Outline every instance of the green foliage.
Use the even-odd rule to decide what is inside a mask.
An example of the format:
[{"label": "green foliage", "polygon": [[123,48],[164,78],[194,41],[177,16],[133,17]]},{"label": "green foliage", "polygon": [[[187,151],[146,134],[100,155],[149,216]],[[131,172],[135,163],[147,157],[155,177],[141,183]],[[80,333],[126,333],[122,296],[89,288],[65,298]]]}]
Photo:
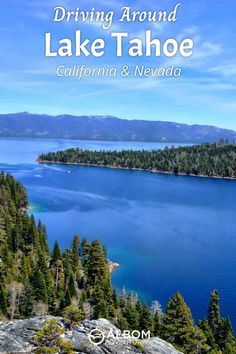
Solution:
[{"label": "green foliage", "polygon": [[106,166],[118,168],[152,170],[177,174],[198,175],[236,178],[236,145],[223,143],[217,144],[206,144],[174,148],[166,148],[163,150],[144,151],[146,150],[135,151],[131,150],[117,151],[93,151],[77,149],[72,148],[64,151],[59,151],[54,153],[50,152],[39,156],[39,161],[45,162],[74,163],[85,165],[102,166]]},{"label": "green foliage", "polygon": [[194,334],[194,328],[192,315],[190,310],[185,303],[183,298],[178,291],[169,301],[167,307],[166,312],[164,313],[162,329],[162,338],[175,345],[179,348],[183,348],[186,352],[190,352],[189,349],[191,347]]},{"label": "green foliage", "polygon": [[19,307],[19,311],[22,317],[29,317],[33,315],[33,311],[34,299],[33,289],[28,279],[25,281],[23,293],[21,293]]},{"label": "green foliage", "polygon": [[31,283],[33,291],[33,296],[36,301],[41,301],[45,303],[47,303],[48,298],[47,297],[47,290],[43,274],[42,273],[39,269],[36,268],[33,273],[31,279]]},{"label": "green foliage", "polygon": [[220,321],[220,312],[219,295],[217,290],[214,290],[211,292],[210,301],[208,313],[208,322],[211,330],[215,338],[216,338]]},{"label": "green foliage", "polygon": [[[207,339],[205,336],[204,332],[198,327],[194,327],[194,332],[190,342],[187,348],[187,353],[195,354],[196,353],[209,353],[211,350],[211,354],[213,354],[214,352],[214,348],[209,347],[207,343]],[[217,352],[216,350],[215,353],[216,354]]]},{"label": "green foliage", "polygon": [[62,256],[61,251],[59,245],[57,241],[55,241],[53,250],[51,256],[51,262],[52,264],[56,264],[58,262],[56,261],[62,260]]},{"label": "green foliage", "polygon": [[53,319],[45,321],[43,328],[39,331],[38,332],[34,338],[35,341],[38,342],[39,346],[36,350],[36,354],[53,353],[61,353],[70,354],[74,353],[73,348],[69,341],[62,339],[61,337],[64,333],[64,328],[59,325],[57,321],[58,320]]},{"label": "green foliage", "polygon": [[215,350],[217,349],[217,346],[215,341],[214,336],[207,320],[206,319],[202,319],[204,320],[199,321],[198,326],[204,334],[205,338],[206,338],[206,342],[209,347]]},{"label": "green foliage", "polygon": [[89,260],[89,254],[91,245],[86,241],[88,240],[83,239],[81,243],[81,256],[83,268],[86,272],[87,270],[87,268]]},{"label": "green foliage", "polygon": [[76,277],[79,281],[80,277],[81,266],[80,255],[80,251],[79,238],[76,234],[73,239],[72,246],[72,265],[73,271],[76,276]]},{"label": "green foliage", "polygon": [[26,191],[21,184],[16,181],[11,176],[2,174],[0,176],[0,305],[0,313],[11,317],[16,316],[21,318],[44,314],[60,315],[64,308],[75,302],[82,308],[85,301],[95,308],[90,311],[95,314],[96,318],[100,316],[106,317],[115,315],[110,280],[110,275],[104,247],[96,240],[91,244],[85,240],[80,245],[79,236],[74,236],[71,249],[67,249],[62,252],[57,240],[50,254],[46,229],[40,220],[36,226],[34,217],[28,215],[27,210],[28,204]]},{"label": "green foliage", "polygon": [[150,330],[150,333],[154,332],[153,331],[153,319],[152,319],[149,307],[145,304],[142,307],[142,309],[140,319],[139,323],[140,322],[139,326],[140,330],[142,330],[146,331]]},{"label": "green foliage", "polygon": [[72,305],[65,307],[62,314],[66,321],[70,322],[71,326],[79,324],[82,319],[83,319],[84,315],[82,311],[77,307],[75,305]]},{"label": "green foliage", "polygon": [[123,316],[126,320],[128,324],[128,328],[125,328],[131,330],[135,330],[139,329],[139,314],[136,308],[132,302],[130,297],[128,297],[124,308],[122,312]]},{"label": "green foliage", "polygon": [[235,338],[230,320],[228,319],[230,318],[222,318],[218,326],[217,341],[218,344],[224,354],[235,354],[236,352],[236,345]]},{"label": "green foliage", "polygon": [[71,298],[76,297],[77,295],[76,290],[74,277],[72,273],[71,273],[69,277],[68,287]]},{"label": "green foliage", "polygon": [[116,289],[113,289],[112,294],[112,299],[115,309],[118,309],[119,307],[119,301]]},{"label": "green foliage", "polygon": [[103,282],[103,280],[107,278],[108,273],[108,269],[107,262],[105,256],[103,247],[99,241],[95,239],[92,243],[89,251],[88,258],[87,279],[89,284],[94,285]]},{"label": "green foliage", "polygon": [[153,319],[153,335],[156,336],[160,336],[161,332],[161,325],[160,316],[158,312],[159,311],[155,311]]},{"label": "green foliage", "polygon": [[0,312],[4,315],[6,315],[7,311],[7,304],[5,290],[2,285],[1,283],[0,286]]},{"label": "green foliage", "polygon": [[138,349],[142,351],[143,352],[145,352],[145,348],[143,347],[142,342],[137,340],[138,341],[134,341],[131,343],[133,347]]},{"label": "green foliage", "polygon": [[64,308],[62,307],[66,307],[70,305],[71,305],[71,296],[69,286],[66,290],[65,296],[63,300],[62,298],[61,307]]},{"label": "green foliage", "polygon": [[107,318],[108,316],[108,310],[107,305],[104,299],[104,294],[102,289],[100,285],[96,285],[93,291],[92,298],[93,311],[94,310],[93,316],[95,319],[100,318]]},{"label": "green foliage", "polygon": [[126,318],[121,314],[120,313],[117,320],[117,324],[118,328],[120,328],[123,332],[123,330],[127,330],[129,328],[129,324]]}]

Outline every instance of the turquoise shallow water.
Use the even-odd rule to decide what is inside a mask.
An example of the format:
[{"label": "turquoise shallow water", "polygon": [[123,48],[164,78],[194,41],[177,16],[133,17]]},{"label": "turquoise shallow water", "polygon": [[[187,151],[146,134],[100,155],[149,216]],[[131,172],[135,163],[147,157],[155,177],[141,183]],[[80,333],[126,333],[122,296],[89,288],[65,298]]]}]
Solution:
[{"label": "turquoise shallow water", "polygon": [[[236,214],[235,203],[236,181],[230,181],[161,175],[144,172],[115,170],[101,168],[53,165],[49,166],[37,165],[34,161],[38,152],[77,146],[78,142],[58,140],[43,141],[35,140],[0,139],[0,149],[1,169],[8,171],[22,181],[28,190],[34,214],[47,225],[51,245],[56,238],[63,247],[69,246],[73,233],[92,239],[98,237],[107,246],[109,257],[122,265],[113,275],[113,284],[120,289],[125,285],[129,290],[135,290],[147,301],[158,299],[164,307],[168,299],[177,289],[181,291],[192,310],[194,317],[197,318],[207,314],[209,293],[214,287],[220,290],[223,314],[229,314],[236,328],[236,280],[235,276],[236,262]],[[79,146],[93,149],[102,148],[126,148],[125,143],[99,142],[80,142]],[[155,148],[155,144],[137,144],[128,144],[129,148]]]}]

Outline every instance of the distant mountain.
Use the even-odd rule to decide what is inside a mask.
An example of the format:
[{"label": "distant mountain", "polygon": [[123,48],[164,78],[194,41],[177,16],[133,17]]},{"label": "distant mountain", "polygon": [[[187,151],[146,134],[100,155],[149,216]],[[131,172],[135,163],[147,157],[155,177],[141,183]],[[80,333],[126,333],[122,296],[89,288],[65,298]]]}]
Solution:
[{"label": "distant mountain", "polygon": [[218,141],[223,138],[236,141],[236,132],[231,130],[223,129],[212,126],[204,125],[191,125],[160,121],[131,120],[121,119],[110,116],[79,116],[63,115],[55,116],[36,114],[24,113],[4,114],[0,114],[0,137],[7,137],[42,138],[53,138],[97,140],[132,141],[166,142],[187,143],[192,143],[211,142]]}]

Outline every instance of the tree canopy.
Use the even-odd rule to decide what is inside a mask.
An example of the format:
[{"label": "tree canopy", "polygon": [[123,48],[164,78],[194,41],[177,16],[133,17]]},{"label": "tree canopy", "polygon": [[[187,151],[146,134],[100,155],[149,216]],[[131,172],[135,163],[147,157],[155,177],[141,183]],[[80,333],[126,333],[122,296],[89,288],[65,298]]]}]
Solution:
[{"label": "tree canopy", "polygon": [[187,175],[216,177],[227,178],[236,178],[236,145],[222,142],[217,144],[205,144],[182,147],[174,148],[166,148],[163,150],[156,150],[150,151],[142,150],[136,151],[132,150],[114,151],[94,151],[71,148],[63,151],[44,153],[39,156],[38,161],[42,163],[62,163],[109,167],[127,169],[138,169],[158,172],[163,173],[182,174]]}]

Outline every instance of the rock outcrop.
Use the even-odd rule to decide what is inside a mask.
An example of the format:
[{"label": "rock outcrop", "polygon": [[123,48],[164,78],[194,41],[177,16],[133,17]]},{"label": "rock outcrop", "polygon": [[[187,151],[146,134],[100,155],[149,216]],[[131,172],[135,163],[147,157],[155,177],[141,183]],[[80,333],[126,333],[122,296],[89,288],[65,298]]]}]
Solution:
[{"label": "rock outcrop", "polygon": [[[125,338],[124,334],[109,321],[105,319],[93,320],[85,320],[79,325],[70,330],[67,324],[63,319],[58,317],[57,320],[59,324],[65,328],[65,333],[63,337],[71,342],[74,348],[75,353],[86,354],[131,354],[135,353],[158,354],[182,354],[168,343],[156,337],[148,339],[138,340]],[[51,316],[42,316],[24,320],[15,320],[8,322],[0,322],[0,354],[9,353],[14,354],[33,353],[37,345],[33,339],[37,328],[40,329],[46,320],[56,318]],[[89,339],[89,334],[94,329],[100,330],[104,336],[104,340],[100,345],[94,344]]]}]

